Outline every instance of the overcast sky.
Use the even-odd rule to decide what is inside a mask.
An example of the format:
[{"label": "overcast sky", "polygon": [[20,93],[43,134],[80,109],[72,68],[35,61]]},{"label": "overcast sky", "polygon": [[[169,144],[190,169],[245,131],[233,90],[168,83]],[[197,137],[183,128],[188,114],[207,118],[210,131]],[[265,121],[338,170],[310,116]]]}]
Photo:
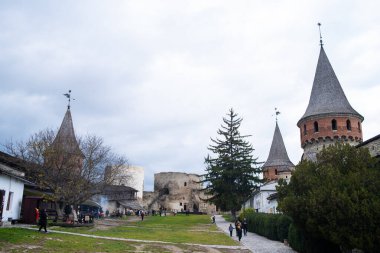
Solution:
[{"label": "overcast sky", "polygon": [[67,100],[62,94],[71,89],[74,99],[71,109],[76,135],[94,134],[104,138],[105,143],[113,148],[114,152],[125,155],[131,164],[145,167],[145,190],[153,190],[153,173],[174,171],[204,174],[204,158],[208,153],[207,147],[231,107],[243,118],[241,133],[253,135],[249,139],[255,149],[254,154],[261,161],[267,160],[275,126],[274,107],[280,110],[278,122],[291,161],[297,165],[302,153],[297,122],[305,112],[309,99],[319,53],[319,35],[317,23],[321,22],[325,50],[346,95],[353,108],[364,116],[363,128],[364,140],[379,134],[380,56],[380,1],[276,1],[204,1],[153,1],[93,1],[9,1],[1,0],[0,5],[0,70],[1,98],[0,144],[10,140],[25,140],[32,134],[46,128],[58,129],[67,108]]}]

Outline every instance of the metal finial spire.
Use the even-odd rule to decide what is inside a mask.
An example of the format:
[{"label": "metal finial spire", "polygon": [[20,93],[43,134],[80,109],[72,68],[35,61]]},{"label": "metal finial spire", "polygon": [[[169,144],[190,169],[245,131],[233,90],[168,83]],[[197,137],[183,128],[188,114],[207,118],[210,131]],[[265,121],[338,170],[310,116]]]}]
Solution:
[{"label": "metal finial spire", "polygon": [[279,112],[276,106],[275,110],[275,114],[276,120],[277,123],[278,117],[276,117],[280,114],[280,110]]},{"label": "metal finial spire", "polygon": [[322,48],[323,44],[321,32],[321,23],[318,23],[320,36],[320,45]]},{"label": "metal finial spire", "polygon": [[[70,109],[71,94],[71,90],[69,90],[69,92],[64,94],[62,94],[68,98],[68,109]],[[74,98],[73,100],[75,100]]]}]

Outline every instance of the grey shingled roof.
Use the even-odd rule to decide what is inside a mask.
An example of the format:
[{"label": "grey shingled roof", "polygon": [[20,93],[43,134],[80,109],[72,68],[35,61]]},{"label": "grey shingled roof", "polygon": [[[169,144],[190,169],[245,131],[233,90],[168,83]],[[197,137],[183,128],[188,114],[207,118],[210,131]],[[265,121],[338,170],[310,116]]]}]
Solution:
[{"label": "grey shingled roof", "polygon": [[278,170],[281,171],[289,170],[289,167],[294,167],[294,165],[290,160],[287,153],[281,133],[277,123],[276,121],[276,125],[274,134],[268,158],[264,165],[263,166],[264,170],[267,167],[275,167],[273,166],[279,167]]},{"label": "grey shingled roof", "polygon": [[321,46],[319,57],[311,93],[308,106],[305,113],[302,117],[297,123],[298,127],[301,121],[310,117],[320,115],[327,115],[331,114],[336,115],[353,115],[359,117],[363,121],[364,118],[356,111],[352,107],[348,101],[341,86],[329,61],[323,47]]},{"label": "grey shingled roof", "polygon": [[77,153],[82,155],[83,157],[83,154],[80,149],[77,141],[75,136],[72,118],[71,113],[69,108],[68,108],[65,114],[64,118],[57,134],[53,142],[53,147],[57,148],[61,148],[66,152],[72,153],[73,154]]}]

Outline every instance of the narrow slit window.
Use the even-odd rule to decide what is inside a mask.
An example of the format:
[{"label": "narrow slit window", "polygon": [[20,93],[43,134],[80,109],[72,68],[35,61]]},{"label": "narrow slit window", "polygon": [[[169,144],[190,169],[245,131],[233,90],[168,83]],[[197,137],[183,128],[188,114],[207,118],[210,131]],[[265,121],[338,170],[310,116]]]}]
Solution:
[{"label": "narrow slit window", "polygon": [[334,118],[331,123],[332,123],[332,130],[337,130],[337,122]]},{"label": "narrow slit window", "polygon": [[315,123],[314,121],[314,132],[319,132],[319,128],[317,120]]},{"label": "narrow slit window", "polygon": [[347,130],[351,131],[351,124],[350,120],[347,120],[346,123]]}]

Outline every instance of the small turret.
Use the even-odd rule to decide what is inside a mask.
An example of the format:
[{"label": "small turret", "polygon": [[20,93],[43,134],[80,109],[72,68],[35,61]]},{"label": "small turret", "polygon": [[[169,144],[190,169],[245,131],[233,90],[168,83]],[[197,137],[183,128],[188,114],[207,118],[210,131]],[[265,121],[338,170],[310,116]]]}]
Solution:
[{"label": "small turret", "polygon": [[291,177],[291,173],[295,166],[290,160],[287,153],[281,133],[276,119],[276,124],[273,138],[268,158],[263,166],[264,178],[269,181],[278,179],[282,178],[286,179]]}]

